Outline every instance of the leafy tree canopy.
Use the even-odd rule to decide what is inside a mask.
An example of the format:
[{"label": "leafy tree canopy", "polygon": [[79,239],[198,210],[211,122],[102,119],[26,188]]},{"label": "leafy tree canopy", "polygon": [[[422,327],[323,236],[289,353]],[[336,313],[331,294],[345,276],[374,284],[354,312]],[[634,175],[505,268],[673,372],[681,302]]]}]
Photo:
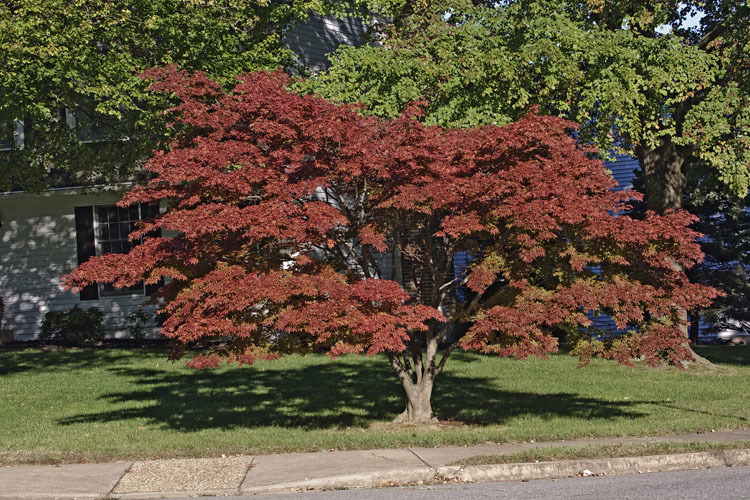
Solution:
[{"label": "leafy tree canopy", "polygon": [[700,240],[701,247],[706,255],[705,260],[688,272],[693,281],[708,284],[724,291],[725,295],[716,299],[711,306],[700,311],[704,319],[715,325],[723,326],[735,321],[741,322],[745,328],[750,327],[750,207],[747,199],[740,198],[730,192],[716,178],[711,171],[691,165],[688,169],[687,197],[685,208],[700,218],[693,227],[704,235]]},{"label": "leafy tree canopy", "polygon": [[[281,45],[281,36],[291,23],[304,19],[313,11],[338,14],[357,13],[367,8],[381,9],[391,7],[391,1],[296,0],[285,2],[266,0],[125,0],[114,2],[103,0],[11,0],[0,4],[0,124],[0,140],[8,140],[16,130],[16,121],[25,122],[24,149],[0,154],[0,190],[16,187],[37,190],[47,186],[53,169],[82,173],[80,180],[129,168],[147,157],[160,135],[163,124],[157,113],[166,107],[167,98],[146,92],[147,84],[138,75],[147,68],[172,64],[191,70],[202,69],[224,84],[243,71],[291,65],[290,53]],[[94,144],[84,144],[90,138],[110,140]],[[71,123],[77,123],[77,130],[70,130]]]},{"label": "leafy tree canopy", "polygon": [[[680,208],[685,179],[680,169],[688,158],[697,158],[717,171],[719,179],[735,193],[745,196],[750,180],[750,10],[744,1],[681,2],[658,0],[579,1],[559,0],[515,0],[483,3],[461,0],[438,2],[406,12],[395,24],[382,26],[379,45],[339,48],[330,71],[300,85],[300,89],[342,102],[361,102],[371,115],[395,118],[413,99],[428,99],[424,123],[454,126],[501,125],[519,119],[533,103],[541,106],[542,112],[579,122],[581,137],[606,152],[616,146],[637,154],[648,178],[646,195],[650,207],[660,212],[668,208]],[[698,12],[704,15],[697,26],[688,27],[685,20]]]},{"label": "leafy tree canopy", "polygon": [[[172,278],[158,293],[167,317],[161,332],[174,340],[173,357],[179,357],[187,344],[203,345],[209,352],[191,361],[194,367],[215,367],[222,358],[246,363],[292,351],[324,350],[333,356],[346,353],[385,354],[408,395],[404,419],[423,422],[433,419],[430,401],[433,383],[456,347],[515,357],[542,356],[558,347],[554,330],[566,330],[584,360],[597,354],[628,363],[637,355],[654,364],[665,358],[675,362],[690,357],[681,334],[679,311],[706,304],[716,291],[690,282],[680,268],[690,268],[701,256],[688,213],[649,214],[642,220],[619,216],[632,194],[611,192],[613,181],[601,162],[590,158],[570,133],[574,123],[531,113],[510,125],[460,129],[426,126],[415,119],[424,111],[417,105],[392,121],[360,116],[359,109],[288,91],[289,77],[280,72],[245,74],[230,93],[201,73],[191,77],[172,68],[150,72],[157,90],[176,94],[182,102],[169,113],[176,136],[166,151],[155,153],[147,166],[153,178],[126,194],[121,204],[162,202],[167,211],[144,223],[131,239],[145,238],[127,254],[101,256],[85,263],[64,280],[69,288],[97,282],[112,282],[117,287]],[[585,338],[580,328],[590,324],[586,311],[608,312],[626,332],[615,338]],[[461,324],[471,325],[463,336],[440,355],[437,346],[446,333]],[[469,252],[474,258],[465,272],[454,273],[453,262],[458,252]],[[454,292],[464,286],[471,292],[465,301],[457,300]],[[148,237],[157,227],[175,237]]]}]

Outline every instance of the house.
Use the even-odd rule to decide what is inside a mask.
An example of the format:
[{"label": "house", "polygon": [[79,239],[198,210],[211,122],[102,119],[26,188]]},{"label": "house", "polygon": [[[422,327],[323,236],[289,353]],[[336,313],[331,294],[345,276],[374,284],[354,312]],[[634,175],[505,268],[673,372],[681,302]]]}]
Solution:
[{"label": "house", "polygon": [[[128,184],[115,186],[101,186],[94,190],[73,186],[50,189],[40,194],[17,192],[0,193],[0,296],[4,301],[3,327],[11,330],[16,340],[30,340],[37,337],[45,313],[55,310],[68,310],[75,306],[99,308],[104,314],[107,336],[125,337],[129,314],[137,310],[155,288],[142,285],[123,290],[106,285],[90,286],[77,293],[62,290],[61,277],[92,256],[104,253],[126,251],[129,247],[127,236],[137,221],[150,215],[156,208],[148,206],[121,208],[115,206]],[[313,71],[325,70],[327,64],[326,55],[342,43],[361,44],[364,28],[360,21],[349,19],[342,20],[329,17],[313,17],[307,22],[292,29],[285,37],[285,44],[298,55],[299,62]],[[622,156],[608,165],[622,188],[632,185],[633,169],[638,163],[633,158]],[[383,263],[396,276],[408,271],[409,263],[398,258],[396,267]],[[18,126],[15,141],[23,141],[23,126]],[[457,272],[461,269],[460,255],[454,262]],[[0,142],[0,153],[11,145]],[[608,318],[601,318],[602,327],[607,323]],[[147,306],[152,312],[156,306]]]},{"label": "house", "polygon": [[[154,288],[143,285],[124,290],[117,290],[110,286],[90,286],[78,293],[64,291],[61,286],[61,277],[92,256],[104,253],[126,251],[129,246],[127,235],[138,220],[148,216],[153,207],[142,206],[123,209],[115,206],[128,184],[101,186],[93,190],[75,186],[50,189],[40,194],[21,192],[0,192],[0,296],[4,300],[3,328],[11,330],[15,340],[31,340],[38,336],[43,318],[48,311],[70,309],[75,306],[99,308],[104,314],[106,334],[112,337],[124,336],[129,314],[137,310]],[[353,18],[339,19],[314,15],[306,22],[292,28],[285,36],[284,42],[297,56],[299,62],[313,72],[324,70],[328,63],[326,56],[342,43],[359,44],[365,28],[363,22]],[[10,148],[12,139],[23,144],[23,125],[19,124],[14,138],[0,143],[0,151]]]}]

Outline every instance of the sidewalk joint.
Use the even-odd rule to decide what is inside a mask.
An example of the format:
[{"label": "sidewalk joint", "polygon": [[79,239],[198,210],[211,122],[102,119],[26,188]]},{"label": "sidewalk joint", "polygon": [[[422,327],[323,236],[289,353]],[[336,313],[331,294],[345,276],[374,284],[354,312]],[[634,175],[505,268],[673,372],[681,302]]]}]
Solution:
[{"label": "sidewalk joint", "polygon": [[114,492],[119,485],[125,475],[129,473],[133,466],[135,462],[131,462],[130,464],[124,472],[111,488],[105,495],[103,498],[106,499],[117,498],[112,496]]},{"label": "sidewalk joint", "polygon": [[410,452],[418,459],[424,464],[428,467],[432,469],[436,469],[436,467],[428,463],[414,451],[410,448],[408,448],[406,449]]}]

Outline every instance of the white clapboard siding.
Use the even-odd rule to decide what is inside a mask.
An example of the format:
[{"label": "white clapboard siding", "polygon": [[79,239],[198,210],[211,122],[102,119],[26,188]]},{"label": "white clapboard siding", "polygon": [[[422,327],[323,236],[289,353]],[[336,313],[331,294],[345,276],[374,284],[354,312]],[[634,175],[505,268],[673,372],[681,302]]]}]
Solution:
[{"label": "white clapboard siding", "polygon": [[[74,190],[51,190],[42,194],[0,193],[0,294],[6,302],[2,328],[13,330],[16,340],[36,339],[45,313],[51,310],[67,310],[76,305],[83,307],[97,307],[103,312],[108,336],[123,337],[128,314],[136,309],[145,297],[112,297],[81,301],[78,294],[64,291],[60,285],[61,277],[75,268],[77,263],[74,207],[79,206],[114,203],[120,197],[116,194],[84,195]],[[366,27],[362,21],[351,18],[341,20],[328,16],[324,17],[313,14],[307,22],[294,26],[284,37],[284,44],[296,54],[300,63],[313,73],[329,67],[328,54],[335,51],[341,43],[359,45]]]},{"label": "white clapboard siding", "polygon": [[107,335],[113,337],[125,336],[126,317],[145,300],[145,296],[112,297],[81,301],[78,294],[62,290],[61,277],[74,269],[77,265],[74,207],[88,205],[111,204],[119,200],[119,195],[111,192],[97,195],[80,193],[75,190],[56,190],[37,195],[21,193],[0,195],[0,292],[5,304],[3,319],[3,328],[12,330],[17,340],[30,340],[38,336],[42,320],[47,312],[53,310],[67,310],[77,305],[83,308],[97,307],[104,313]]}]

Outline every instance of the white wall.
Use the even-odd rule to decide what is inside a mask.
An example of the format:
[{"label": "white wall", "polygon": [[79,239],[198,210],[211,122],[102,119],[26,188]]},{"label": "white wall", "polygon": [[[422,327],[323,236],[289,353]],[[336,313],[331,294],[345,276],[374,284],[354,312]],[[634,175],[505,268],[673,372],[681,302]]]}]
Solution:
[{"label": "white wall", "polygon": [[0,293],[5,303],[5,311],[3,317],[3,328],[12,330],[16,340],[29,340],[37,337],[44,314],[51,310],[67,310],[76,305],[83,307],[97,307],[104,313],[107,336],[120,337],[125,335],[126,317],[145,300],[144,296],[109,297],[96,300],[81,301],[78,294],[62,290],[61,277],[74,269],[77,265],[74,207],[78,206],[116,203],[120,197],[119,193],[82,194],[76,190],[57,190],[35,195],[25,193],[0,195]]}]

